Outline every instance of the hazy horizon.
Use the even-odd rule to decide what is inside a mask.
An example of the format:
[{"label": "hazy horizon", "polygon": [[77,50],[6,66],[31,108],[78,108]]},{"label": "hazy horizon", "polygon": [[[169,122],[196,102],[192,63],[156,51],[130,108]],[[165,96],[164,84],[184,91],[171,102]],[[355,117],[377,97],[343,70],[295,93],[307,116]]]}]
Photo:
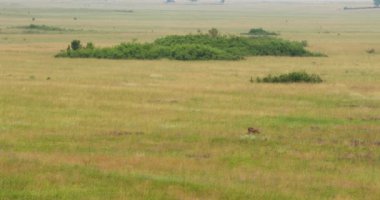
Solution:
[{"label": "hazy horizon", "polygon": [[[58,8],[70,8],[74,7],[79,8],[100,9],[117,8],[143,8],[146,6],[170,6],[166,5],[164,0],[0,0],[0,5],[3,9],[11,7],[17,8],[18,7],[43,8],[47,8],[51,7]],[[294,3],[316,4],[337,3],[347,3],[348,6],[350,3],[355,4],[371,5],[373,1],[369,0],[226,0],[225,5],[251,5],[258,4],[273,3],[277,2],[282,4],[287,3],[291,4]],[[219,0],[198,0],[198,2],[191,2],[188,0],[175,0],[177,1],[175,5],[215,5],[219,4]]]}]

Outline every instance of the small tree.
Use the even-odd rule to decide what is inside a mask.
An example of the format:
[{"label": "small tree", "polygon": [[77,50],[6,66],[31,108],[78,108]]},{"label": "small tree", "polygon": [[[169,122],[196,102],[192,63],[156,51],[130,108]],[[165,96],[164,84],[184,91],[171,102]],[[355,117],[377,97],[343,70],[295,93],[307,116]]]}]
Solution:
[{"label": "small tree", "polygon": [[219,33],[218,29],[214,28],[213,28],[208,31],[209,35],[213,37],[217,37],[219,34]]},{"label": "small tree", "polygon": [[378,7],[380,6],[380,0],[374,0],[374,4],[377,8]]},{"label": "small tree", "polygon": [[92,42],[88,42],[86,45],[86,49],[94,49],[95,47],[93,43]]},{"label": "small tree", "polygon": [[74,40],[71,42],[71,46],[72,50],[77,50],[81,48],[82,48],[82,46],[80,40]]}]

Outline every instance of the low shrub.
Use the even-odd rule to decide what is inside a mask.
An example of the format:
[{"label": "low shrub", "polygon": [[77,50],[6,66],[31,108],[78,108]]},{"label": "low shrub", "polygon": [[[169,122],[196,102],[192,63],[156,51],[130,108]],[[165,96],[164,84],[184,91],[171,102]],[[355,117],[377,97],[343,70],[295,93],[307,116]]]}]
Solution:
[{"label": "low shrub", "polygon": [[75,51],[76,50],[78,50],[82,48],[82,46],[80,40],[73,40],[71,43],[71,49]]},{"label": "low shrub", "polygon": [[247,34],[249,35],[256,36],[274,36],[278,35],[278,34],[274,32],[270,32],[265,30],[262,28],[252,28],[252,30],[251,28]]},{"label": "low shrub", "polygon": [[89,42],[87,43],[85,48],[88,49],[95,49],[95,47],[93,43],[91,42]]},{"label": "low shrub", "polygon": [[257,82],[262,83],[297,83],[301,82],[308,83],[319,83],[323,82],[319,75],[313,74],[309,74],[305,72],[289,72],[291,73],[283,74],[276,76],[269,75],[263,78],[257,78]]},{"label": "low shrub", "polygon": [[[58,57],[87,58],[94,57],[92,58],[115,59],[146,59],[151,60],[155,59],[166,58],[176,60],[234,60],[241,59],[241,57],[234,55],[228,53],[219,49],[208,46],[207,45],[191,44],[174,45],[170,47],[149,44],[127,43],[123,43],[117,46],[109,48],[95,48],[88,44],[84,49],[80,44],[78,45],[72,46],[65,51],[62,51],[55,56]],[[73,40],[75,41],[75,44],[77,44],[77,40]]]}]

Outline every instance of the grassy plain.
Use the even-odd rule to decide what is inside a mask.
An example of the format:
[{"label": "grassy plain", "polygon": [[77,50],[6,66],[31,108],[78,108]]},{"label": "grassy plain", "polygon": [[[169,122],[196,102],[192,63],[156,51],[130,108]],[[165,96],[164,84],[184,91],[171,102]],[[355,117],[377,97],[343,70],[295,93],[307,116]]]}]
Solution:
[{"label": "grassy plain", "polygon": [[[257,3],[246,6],[239,4],[192,6],[188,5],[140,7],[132,13],[98,9],[25,8],[14,6],[1,9],[0,16],[0,199],[377,199],[380,195],[380,25],[378,10],[343,11],[344,3]],[[204,31],[214,26],[227,34],[239,34],[257,26],[280,33],[283,38],[294,40],[307,40],[311,50],[327,53],[327,58],[252,57],[241,61],[210,61],[184,62],[164,60],[154,61],[75,59],[58,59],[53,56],[74,38],[108,47],[129,40],[150,41],[166,34],[185,34],[200,29]],[[268,84],[250,83],[249,78],[289,72],[299,70],[320,74],[325,81],[321,84]],[[34,23],[58,27],[72,31],[31,33],[17,27]],[[253,139],[245,137],[247,127],[259,127],[262,134]],[[365,51],[373,48],[378,52],[372,55]]]}]

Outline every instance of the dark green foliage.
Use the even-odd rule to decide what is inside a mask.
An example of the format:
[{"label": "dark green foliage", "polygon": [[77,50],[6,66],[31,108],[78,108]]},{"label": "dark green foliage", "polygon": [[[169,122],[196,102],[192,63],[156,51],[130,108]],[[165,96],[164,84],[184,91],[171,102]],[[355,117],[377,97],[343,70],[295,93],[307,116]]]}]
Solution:
[{"label": "dark green foliage", "polygon": [[269,75],[261,79],[262,78],[257,78],[257,82],[262,83],[260,82],[269,83],[297,83],[301,82],[308,83],[319,83],[323,82],[319,75],[313,74],[308,74],[305,72],[292,72],[290,73],[284,74],[277,76],[275,76]]},{"label": "dark green foliage", "polygon": [[135,42],[125,43],[109,48],[95,48],[92,43],[86,45],[86,48],[81,48],[80,43],[75,45],[71,43],[71,49],[67,51],[61,51],[56,57],[89,57],[115,59],[158,59],[165,58],[177,60],[235,60],[242,59],[247,56],[321,56],[322,54],[313,53],[304,49],[305,44],[301,42],[288,41],[276,38],[251,38],[239,36],[224,36],[217,34],[218,35],[211,34],[181,35],[183,36],[175,35],[167,36],[156,40],[152,43],[139,43]]},{"label": "dark green foliage", "polygon": [[81,49],[82,47],[80,40],[73,40],[71,43],[71,49],[75,51]]},{"label": "dark green foliage", "polygon": [[124,43],[117,46],[110,48],[103,48],[99,49],[89,48],[82,48],[78,50],[72,49],[68,51],[61,51],[56,57],[79,57],[88,58],[92,57],[97,58],[120,59],[148,59],[150,60],[155,59],[166,58],[178,60],[233,60],[240,59],[240,57],[229,54],[221,50],[204,45],[193,44],[189,44],[177,45],[169,47],[150,44]]},{"label": "dark green foliage", "polygon": [[173,59],[180,60],[230,60],[239,59],[239,57],[234,57],[223,51],[219,49],[211,47],[206,45],[196,44],[184,44],[182,45],[176,45],[172,48],[170,57]]},{"label": "dark green foliage", "polygon": [[267,31],[261,28],[252,28],[248,33],[248,35],[257,36],[273,36],[278,34],[276,33]]},{"label": "dark green foliage", "polygon": [[162,46],[174,46],[180,44],[200,44],[208,46],[219,49],[230,54],[238,57],[251,56],[261,56],[265,55],[280,56],[321,56],[321,54],[315,53],[310,52],[305,49],[304,50],[305,42],[301,42],[289,41],[277,38],[253,38],[238,36],[221,36],[213,37],[209,35],[200,34],[192,35],[190,34],[181,36],[175,35],[171,36],[167,36],[156,40],[154,44]]}]

